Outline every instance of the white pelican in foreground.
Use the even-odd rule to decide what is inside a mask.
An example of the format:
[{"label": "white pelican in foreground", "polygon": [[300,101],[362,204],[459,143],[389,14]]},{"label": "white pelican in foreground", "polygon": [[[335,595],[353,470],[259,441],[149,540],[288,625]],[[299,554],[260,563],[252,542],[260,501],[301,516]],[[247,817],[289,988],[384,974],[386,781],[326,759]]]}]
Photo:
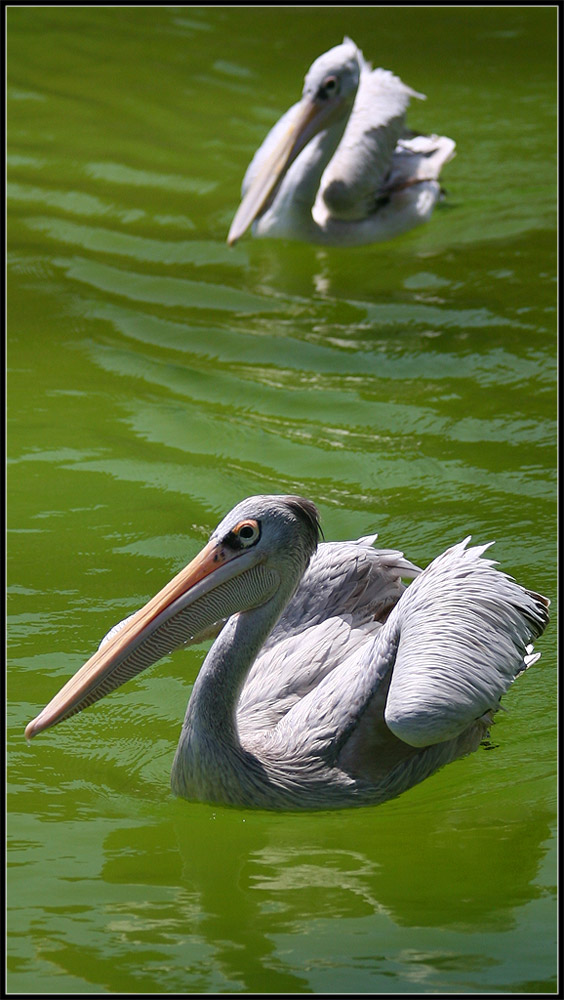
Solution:
[{"label": "white pelican in foreground", "polygon": [[298,240],[329,245],[353,246],[388,240],[428,220],[442,193],[438,179],[442,166],[454,156],[455,142],[447,137],[418,135],[405,131],[405,115],[410,97],[425,98],[387,70],[371,68],[354,42],[345,37],[344,42],[318,57],[306,75],[302,98],[278,121],[254,156],[243,180],[241,202],[230,229],[227,242],[232,246],[252,223],[254,235]]},{"label": "white pelican in foreground", "polygon": [[[80,711],[177,647],[219,631],[193,686],[172,770],[172,791],[188,799],[271,809],[324,809],[380,803],[417,784],[441,766],[477,748],[513,679],[539,657],[530,645],[546,628],[548,600],[521,587],[482,556],[487,546],[467,548],[467,539],[444,552],[422,572],[396,551],[373,549],[374,536],[356,541],[318,544],[319,514],[311,501],[292,496],[257,496],[242,501],[223,519],[200,554],[139,611],[112,629],[97,651],[25,730],[28,738]],[[406,588],[400,578],[415,578]]]}]

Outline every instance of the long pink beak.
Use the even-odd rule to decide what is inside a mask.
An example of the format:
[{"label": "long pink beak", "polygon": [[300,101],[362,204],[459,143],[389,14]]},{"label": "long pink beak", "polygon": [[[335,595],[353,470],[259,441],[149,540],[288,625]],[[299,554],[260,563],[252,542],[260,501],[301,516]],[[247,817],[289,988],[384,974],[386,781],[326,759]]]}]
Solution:
[{"label": "long pink beak", "polygon": [[[101,698],[136,674],[197,634],[201,619],[194,609],[200,596],[210,589],[206,584],[207,578],[235,559],[232,553],[226,553],[221,544],[212,541],[154,597],[128,620],[76,673],[33,721],[28,724],[25,733],[27,740],[74,714]],[[218,576],[222,578],[225,574],[220,572]]]},{"label": "long pink beak", "polygon": [[292,162],[305,146],[326,124],[327,109],[311,98],[307,97],[302,99],[297,109],[298,113],[295,119],[276,143],[247,190],[232,222],[227,239],[228,246],[234,245],[241,237],[256,218],[264,209],[270,197]]}]

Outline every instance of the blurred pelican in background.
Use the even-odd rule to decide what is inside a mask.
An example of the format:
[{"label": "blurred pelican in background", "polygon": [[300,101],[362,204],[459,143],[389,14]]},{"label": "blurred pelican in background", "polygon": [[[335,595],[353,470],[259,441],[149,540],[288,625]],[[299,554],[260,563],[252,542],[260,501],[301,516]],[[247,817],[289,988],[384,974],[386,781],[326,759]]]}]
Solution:
[{"label": "blurred pelican in background", "polygon": [[230,229],[227,242],[232,246],[252,224],[254,236],[282,238],[338,246],[352,246],[388,240],[428,220],[442,193],[438,179],[442,168],[454,155],[455,141],[439,135],[420,135],[405,130],[405,115],[410,97],[425,99],[388,70],[371,68],[354,42],[347,38],[340,44],[317,58],[306,75],[301,101],[290,108],[269,133],[252,160],[242,183],[242,200]]},{"label": "blurred pelican in background", "polygon": [[[212,634],[217,635],[193,686],[173,766],[172,791],[188,799],[269,809],[327,809],[381,803],[420,782],[443,765],[477,748],[512,681],[538,658],[531,645],[546,627],[548,600],[518,585],[483,556],[488,545],[468,547],[468,539],[448,549],[422,571],[394,550],[374,549],[374,536],[351,541],[318,544],[319,516],[312,501],[292,496],[256,496],[241,502],[223,519],[200,554],[142,608],[110,631],[96,652],[26,729],[28,739],[84,709],[171,651]],[[401,578],[414,580],[407,588]]]}]

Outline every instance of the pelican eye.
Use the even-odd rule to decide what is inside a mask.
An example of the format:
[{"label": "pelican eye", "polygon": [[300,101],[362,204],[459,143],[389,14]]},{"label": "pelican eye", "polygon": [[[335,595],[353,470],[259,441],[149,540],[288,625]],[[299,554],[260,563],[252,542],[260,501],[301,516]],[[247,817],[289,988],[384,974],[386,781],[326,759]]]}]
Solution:
[{"label": "pelican eye", "polygon": [[260,532],[258,522],[249,520],[241,523],[235,530],[235,532],[243,542],[245,544],[251,544],[258,539]]},{"label": "pelican eye", "polygon": [[258,522],[254,520],[246,520],[239,523],[226,537],[224,541],[233,549],[237,549],[246,548],[256,543],[260,536],[260,527]]},{"label": "pelican eye", "polygon": [[338,90],[338,80],[336,76],[328,76],[319,89],[318,93],[318,97],[323,100],[327,99],[333,95]]}]

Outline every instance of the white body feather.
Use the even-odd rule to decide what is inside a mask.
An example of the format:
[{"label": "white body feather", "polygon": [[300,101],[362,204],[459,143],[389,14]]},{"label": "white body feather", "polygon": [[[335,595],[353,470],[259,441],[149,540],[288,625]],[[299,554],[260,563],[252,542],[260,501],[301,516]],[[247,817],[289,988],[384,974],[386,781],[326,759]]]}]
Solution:
[{"label": "white body feather", "polygon": [[[254,156],[243,180],[242,195],[247,196],[260,176],[271,169],[273,156],[284,137],[299,121],[304,105],[331,78],[341,81],[344,96],[342,106],[281,172],[281,179],[263,206],[254,212],[253,235],[260,237],[294,239],[323,244],[349,246],[388,240],[428,220],[441,196],[439,176],[443,167],[454,155],[455,141],[443,136],[406,134],[405,118],[410,98],[426,99],[423,95],[409,87],[390,71],[371,68],[354,42],[346,38],[344,42],[317,59],[306,76],[303,99],[291,107],[272,129]],[[235,225],[236,233],[229,237],[233,243],[245,229]]]}]

